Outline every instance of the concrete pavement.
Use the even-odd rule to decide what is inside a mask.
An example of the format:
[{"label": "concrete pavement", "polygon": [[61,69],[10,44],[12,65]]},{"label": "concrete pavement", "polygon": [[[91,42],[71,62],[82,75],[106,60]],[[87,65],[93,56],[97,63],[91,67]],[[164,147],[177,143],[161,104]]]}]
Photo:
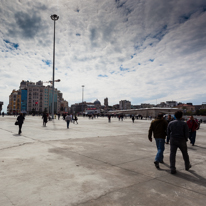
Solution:
[{"label": "concrete pavement", "polygon": [[205,205],[206,197],[206,124],[201,124],[201,128],[197,133],[197,142],[195,147],[188,145],[189,154],[192,167],[190,171],[184,171],[184,162],[180,151],[178,151],[176,160],[177,174],[171,176],[169,166],[169,145],[166,145],[164,156],[165,164],[160,165],[161,169],[157,170],[154,165],[154,158],[156,154],[155,142],[149,142],[147,136],[150,121],[146,120],[137,120],[133,124],[131,119],[127,119],[122,122],[115,118],[111,118],[111,123],[108,123],[107,118],[90,119],[80,117],[78,121],[78,125],[70,124],[70,129],[66,129],[66,122],[58,119],[48,122],[47,127],[43,127],[41,117],[37,117],[27,116],[22,129],[22,135],[18,135],[18,127],[14,125],[15,117],[10,116],[0,117],[0,206],[7,206],[13,205],[18,206],[45,206],[49,205],[60,206],[94,206],[98,205],[105,206],[133,206],[140,205],[144,206],[165,205],[169,206],[171,205],[182,206],[187,205],[196,206]]}]

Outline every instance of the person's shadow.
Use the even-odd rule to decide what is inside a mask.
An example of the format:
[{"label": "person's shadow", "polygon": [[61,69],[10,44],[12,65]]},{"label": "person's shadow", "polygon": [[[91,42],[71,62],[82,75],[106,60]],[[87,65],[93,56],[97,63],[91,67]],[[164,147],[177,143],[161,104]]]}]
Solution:
[{"label": "person's shadow", "polygon": [[[193,182],[196,184],[206,187],[206,178],[198,174],[193,170],[186,171],[189,173],[184,173],[178,170],[176,174],[175,175],[176,177],[184,179],[188,181]],[[161,169],[160,167],[160,170],[163,170],[169,173],[170,173],[170,167],[168,164],[164,163],[165,166],[169,168],[169,169]]]}]

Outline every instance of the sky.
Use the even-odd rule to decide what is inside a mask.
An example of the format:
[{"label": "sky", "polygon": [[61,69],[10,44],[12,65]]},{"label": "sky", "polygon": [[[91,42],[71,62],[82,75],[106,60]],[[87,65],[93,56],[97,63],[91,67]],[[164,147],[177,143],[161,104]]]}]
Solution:
[{"label": "sky", "polygon": [[55,87],[61,91],[65,100],[71,105],[82,101],[82,85],[84,85],[84,101],[93,102],[97,99],[104,105],[104,98],[108,97],[109,105],[118,104],[120,100],[129,100],[134,105],[145,103],[157,104],[164,101],[191,102],[196,105],[206,101],[206,0],[34,0],[0,0],[0,101],[4,101],[3,110],[6,111],[9,100],[9,96],[13,89],[18,89],[21,81],[26,80],[34,82],[52,80],[53,62],[53,45],[54,23],[49,16],[57,14],[60,20],[56,21],[55,66],[55,79],[61,79],[60,82],[55,83]]}]

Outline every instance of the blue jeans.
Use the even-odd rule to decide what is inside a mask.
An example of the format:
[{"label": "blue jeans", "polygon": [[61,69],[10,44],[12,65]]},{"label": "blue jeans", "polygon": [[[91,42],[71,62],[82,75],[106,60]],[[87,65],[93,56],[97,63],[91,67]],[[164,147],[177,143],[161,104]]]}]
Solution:
[{"label": "blue jeans", "polygon": [[155,158],[155,161],[160,162],[162,162],[164,157],[163,154],[165,147],[165,139],[158,138],[154,139],[156,140],[157,152],[157,154]]},{"label": "blue jeans", "polygon": [[67,120],[67,128],[69,128],[69,126],[70,120]]},{"label": "blue jeans", "polygon": [[192,145],[196,144],[195,143],[196,137],[196,131],[191,132],[189,134],[189,138]]}]

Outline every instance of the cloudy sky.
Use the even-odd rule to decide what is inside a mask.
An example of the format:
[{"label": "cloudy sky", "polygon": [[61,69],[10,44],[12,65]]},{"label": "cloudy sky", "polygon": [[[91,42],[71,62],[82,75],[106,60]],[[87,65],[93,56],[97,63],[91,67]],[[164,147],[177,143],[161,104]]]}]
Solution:
[{"label": "cloudy sky", "polygon": [[155,104],[163,101],[174,100],[184,102],[192,102],[196,105],[206,101],[206,0],[200,0],[34,0],[0,0],[0,101],[4,102],[4,112],[9,101],[9,95],[13,89],[18,89],[21,80],[38,81],[48,81],[52,79],[53,49],[53,31],[54,23],[50,17],[53,13],[59,15],[59,19],[56,23],[56,46],[55,79],[62,79],[54,86],[62,91],[65,99],[71,104],[82,101],[82,85],[85,85],[84,100],[91,101],[98,99],[103,103],[104,98],[108,97],[110,105],[116,104],[121,100],[129,100],[132,104],[149,103]]}]

